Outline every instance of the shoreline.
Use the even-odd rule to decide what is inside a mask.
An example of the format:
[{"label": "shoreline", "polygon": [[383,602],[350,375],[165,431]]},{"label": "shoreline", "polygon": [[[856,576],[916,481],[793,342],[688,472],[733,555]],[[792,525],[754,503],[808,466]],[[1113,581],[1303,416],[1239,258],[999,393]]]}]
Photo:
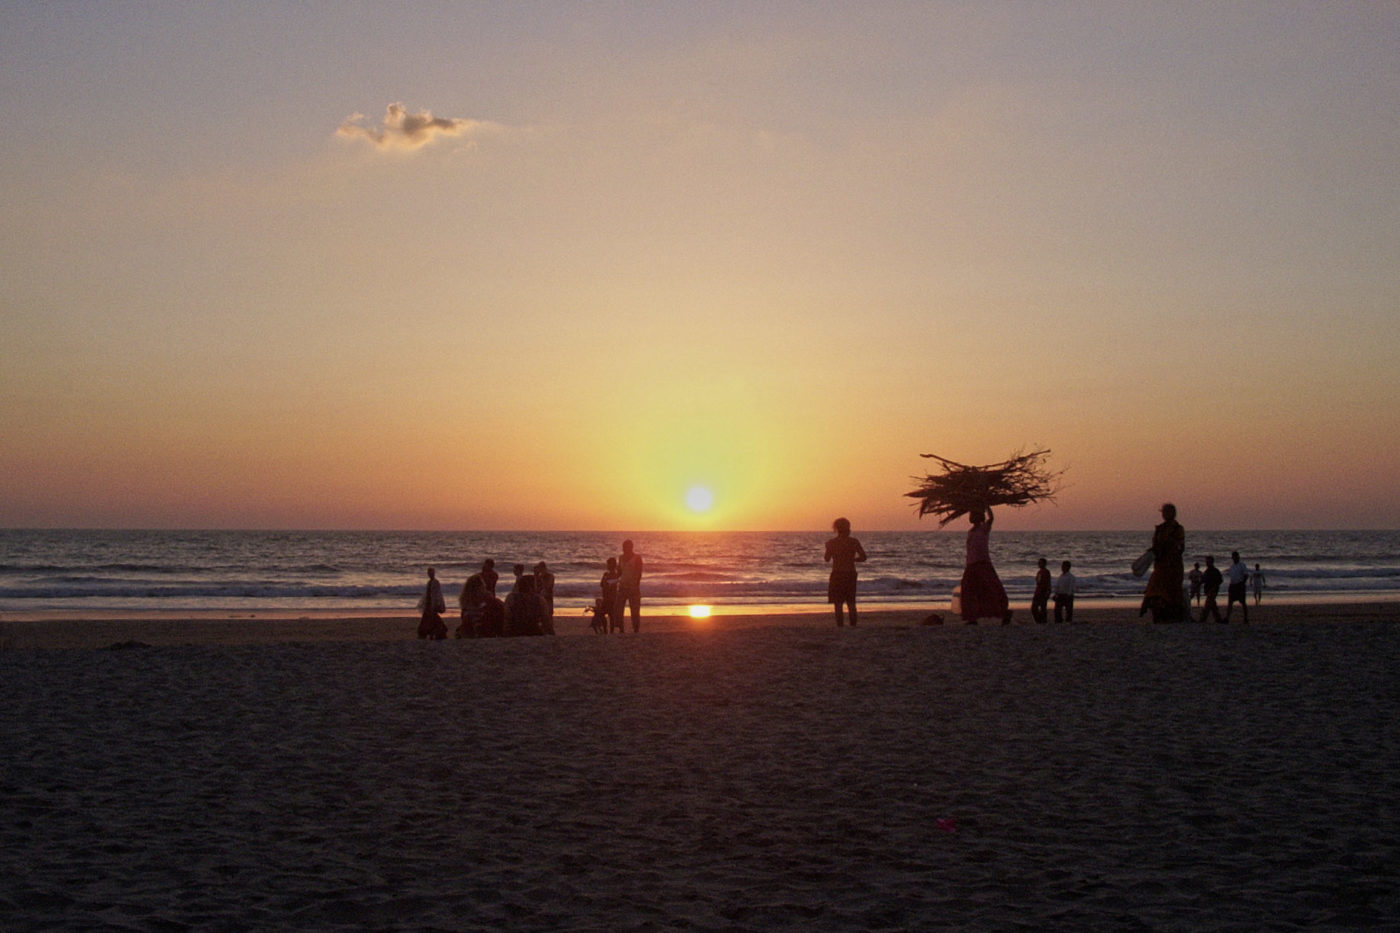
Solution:
[{"label": "shoreline", "polygon": [[[163,612],[140,611],[0,613],[0,650],[88,650],[121,646],[235,646],[309,643],[384,642],[416,640],[417,614],[373,612],[352,615],[340,610],[322,610],[251,613],[170,610]],[[668,632],[706,632],[755,628],[835,628],[829,607],[820,604],[774,612],[738,607],[717,607],[715,615],[697,620],[672,609],[643,615],[641,635]],[[1251,625],[1400,622],[1400,602],[1378,599],[1330,602],[1268,602],[1250,609]],[[990,619],[969,627],[943,609],[871,606],[860,609],[861,629],[923,627],[933,611],[943,616],[943,629],[1005,628]],[[1131,606],[1076,605],[1074,624],[1152,624]],[[599,637],[589,629],[587,616],[566,613],[555,616],[556,637]],[[1010,628],[1034,625],[1026,608],[1017,607]],[[450,631],[456,626],[455,616],[445,615]],[[1230,624],[1240,624],[1237,608]]]}]

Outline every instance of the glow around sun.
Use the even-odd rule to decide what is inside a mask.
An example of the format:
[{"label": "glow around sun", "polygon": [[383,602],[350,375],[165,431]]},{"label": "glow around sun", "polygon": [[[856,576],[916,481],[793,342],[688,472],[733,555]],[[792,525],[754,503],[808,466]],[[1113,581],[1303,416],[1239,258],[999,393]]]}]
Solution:
[{"label": "glow around sun", "polygon": [[702,486],[692,486],[687,491],[685,496],[686,504],[693,512],[700,513],[708,512],[714,505],[714,494],[709,488]]}]

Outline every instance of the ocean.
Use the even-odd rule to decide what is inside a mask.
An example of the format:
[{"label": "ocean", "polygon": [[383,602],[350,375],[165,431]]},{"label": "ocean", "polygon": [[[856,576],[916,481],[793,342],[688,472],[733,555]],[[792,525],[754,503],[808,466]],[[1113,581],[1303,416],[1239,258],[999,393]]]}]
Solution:
[{"label": "ocean", "polygon": [[[339,612],[352,615],[411,613],[424,587],[426,566],[435,565],[449,604],[484,558],[494,558],[502,578],[499,593],[508,592],[512,564],[546,561],[556,576],[556,613],[582,612],[594,600],[606,558],[618,555],[623,538],[632,538],[646,562],[643,605],[656,613],[706,603],[718,614],[823,609],[828,566],[821,560],[828,532],[468,532],[0,530],[0,613],[184,611],[270,614],[294,611]],[[1235,549],[1250,567],[1260,563],[1265,582],[1264,600],[1299,601],[1400,599],[1400,531],[1304,531],[1192,532],[1188,529],[1187,565],[1212,553],[1223,570]],[[1128,567],[1150,542],[1150,529],[1139,532],[993,532],[992,558],[1014,604],[1029,602],[1038,557],[1046,557],[1055,575],[1063,558],[1073,561],[1081,604],[1135,605],[1145,584]],[[960,530],[857,533],[871,559],[859,569],[861,604],[946,610],[964,564],[965,533]]]}]

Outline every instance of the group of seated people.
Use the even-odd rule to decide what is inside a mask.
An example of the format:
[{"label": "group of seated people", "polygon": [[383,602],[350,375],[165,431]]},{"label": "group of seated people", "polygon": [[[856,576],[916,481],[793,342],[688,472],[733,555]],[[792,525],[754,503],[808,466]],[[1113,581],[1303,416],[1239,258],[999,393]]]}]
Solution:
[{"label": "group of seated people", "polygon": [[536,565],[535,573],[524,573],[524,565],[516,564],[516,580],[511,592],[502,600],[493,593],[496,576],[489,559],[480,573],[472,574],[466,581],[460,594],[461,622],[455,632],[455,638],[501,637],[554,635],[553,614],[553,589],[554,577],[543,561]]}]

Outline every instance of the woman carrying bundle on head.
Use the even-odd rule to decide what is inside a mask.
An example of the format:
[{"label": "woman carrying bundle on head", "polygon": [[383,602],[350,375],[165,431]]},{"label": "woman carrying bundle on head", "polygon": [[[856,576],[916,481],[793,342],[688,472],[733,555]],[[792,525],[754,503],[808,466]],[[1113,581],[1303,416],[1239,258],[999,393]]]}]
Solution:
[{"label": "woman carrying bundle on head", "polygon": [[966,624],[975,624],[979,618],[996,618],[1008,625],[1012,616],[1006,591],[993,566],[990,556],[990,535],[994,517],[988,505],[984,510],[973,510],[970,514],[971,525],[967,537],[966,563],[960,586],[961,616]]},{"label": "woman carrying bundle on head", "polygon": [[996,618],[1007,624],[1011,619],[1008,597],[990,559],[990,535],[994,519],[991,509],[994,504],[1018,507],[1054,498],[1060,473],[1049,470],[1046,465],[1050,450],[1035,450],[1030,453],[1017,455],[1001,463],[984,466],[969,466],[931,454],[920,455],[937,461],[943,468],[941,473],[927,475],[919,479],[920,487],[905,495],[919,500],[919,515],[940,515],[940,525],[945,525],[964,514],[970,515],[971,527],[968,532],[966,563],[959,590],[960,614],[966,623],[974,623],[980,618]]}]

